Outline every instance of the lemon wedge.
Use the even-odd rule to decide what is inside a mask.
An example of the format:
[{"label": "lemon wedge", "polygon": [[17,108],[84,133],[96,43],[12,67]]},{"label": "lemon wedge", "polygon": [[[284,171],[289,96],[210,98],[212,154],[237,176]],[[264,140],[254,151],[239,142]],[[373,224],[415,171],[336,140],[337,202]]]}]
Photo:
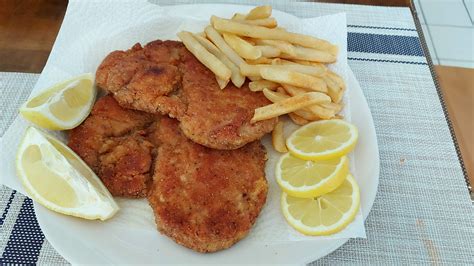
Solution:
[{"label": "lemon wedge", "polygon": [[345,155],[352,151],[357,143],[358,135],[358,129],[353,125],[340,119],[335,119],[333,120],[323,120],[310,123],[293,132],[287,140],[287,147],[292,155],[305,160],[327,160],[337,158]]},{"label": "lemon wedge", "polygon": [[282,193],[281,202],[281,208],[284,216],[290,225],[298,231],[304,234],[317,236],[334,234],[342,230],[355,219],[360,205],[360,193],[359,188],[354,178],[349,173],[341,185],[333,191],[315,198],[299,198],[291,196],[284,192]]},{"label": "lemon wedge", "polygon": [[22,140],[17,153],[16,164],[17,174],[31,198],[51,210],[68,215],[89,219],[96,219],[105,220],[112,217],[119,209],[113,198],[101,181],[87,165],[69,148],[57,139],[38,130],[30,126],[26,131],[25,135]]},{"label": "lemon wedge", "polygon": [[96,97],[96,89],[94,85],[93,74],[87,73],[56,84],[37,95],[31,98],[20,107],[20,113],[24,118],[37,125],[44,128],[54,130],[64,130],[73,128],[80,124],[88,115],[90,112]]},{"label": "lemon wedge", "polygon": [[276,167],[275,174],[277,182],[280,186],[287,194],[295,197],[308,198],[312,198],[329,192],[334,190],[343,182],[349,171],[348,157],[344,156],[340,158],[322,161],[306,161],[293,156],[289,152],[280,157]]}]

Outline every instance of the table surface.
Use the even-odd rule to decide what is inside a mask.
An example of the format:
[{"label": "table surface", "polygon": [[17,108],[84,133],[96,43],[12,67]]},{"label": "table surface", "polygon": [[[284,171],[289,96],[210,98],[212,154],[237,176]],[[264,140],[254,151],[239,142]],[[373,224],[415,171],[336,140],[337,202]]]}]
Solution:
[{"label": "table surface", "polygon": [[[474,69],[456,67],[440,66],[435,66],[437,76],[441,86],[448,110],[454,129],[464,162],[471,187],[474,186],[474,146],[473,142],[474,136],[474,77]],[[474,201],[474,193],[471,191],[471,197]]]},{"label": "table surface", "polygon": [[[308,3],[294,4],[278,4],[277,8],[301,16],[315,16],[331,12],[348,11],[349,37],[349,62],[359,81],[373,113],[380,148],[381,168],[380,184],[376,202],[366,222],[367,239],[353,239],[337,251],[321,260],[318,263],[434,263],[471,263],[474,241],[472,231],[473,209],[466,192],[463,175],[439,99],[429,64],[424,57],[415,27],[407,12],[401,9],[386,9],[367,7],[324,5],[317,7]],[[0,241],[0,263],[10,262],[67,263],[54,250],[44,238],[34,216],[31,200],[8,189],[2,188],[0,196],[3,211],[0,223],[3,237]],[[17,106],[28,97],[29,92],[39,75],[16,73],[0,73],[0,86],[5,96],[1,100],[2,105],[1,136],[14,119]],[[34,14],[44,21],[52,20],[45,14],[57,12],[56,5],[46,5],[50,11],[40,11],[34,4],[26,17]],[[26,40],[23,45],[30,45],[33,53],[42,54],[41,45],[48,46],[44,43],[30,44]],[[14,55],[13,46],[3,52],[0,45],[0,55]],[[24,36],[30,36],[34,30],[25,30]],[[0,37],[0,44],[8,46],[4,39]],[[44,22],[53,30],[54,23]],[[61,21],[63,15],[59,15],[53,20]],[[41,66],[40,60],[30,65]],[[59,6],[64,1],[55,1]],[[26,258],[22,252],[29,252]],[[5,20],[0,20],[3,28]],[[367,18],[366,13],[374,14]]]}]

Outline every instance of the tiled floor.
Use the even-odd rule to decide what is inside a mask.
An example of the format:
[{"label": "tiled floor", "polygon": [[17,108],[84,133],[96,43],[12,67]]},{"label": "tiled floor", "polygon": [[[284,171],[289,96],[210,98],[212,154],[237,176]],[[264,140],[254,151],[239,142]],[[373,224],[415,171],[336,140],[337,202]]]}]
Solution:
[{"label": "tiled floor", "polygon": [[424,33],[434,64],[472,68],[474,68],[474,0],[414,0],[417,11],[422,24]]}]

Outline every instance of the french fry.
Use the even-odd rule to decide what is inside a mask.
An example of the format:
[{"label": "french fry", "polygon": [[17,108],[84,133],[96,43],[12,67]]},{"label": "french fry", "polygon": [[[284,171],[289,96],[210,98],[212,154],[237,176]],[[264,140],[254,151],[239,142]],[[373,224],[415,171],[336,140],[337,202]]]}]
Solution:
[{"label": "french fry", "polygon": [[227,85],[229,81],[229,79],[225,80],[220,78],[217,76],[216,75],[216,80],[220,88],[220,89],[224,89]]},{"label": "french fry", "polygon": [[263,66],[261,65],[252,65],[245,63],[240,65],[240,70],[241,74],[248,77],[251,76],[256,77],[260,77],[260,66]]},{"label": "french fry", "polygon": [[340,93],[341,89],[329,76],[330,75],[324,75],[323,78],[327,85],[328,91],[327,93],[331,98],[333,102],[338,103],[342,100],[342,94]]},{"label": "french fry", "polygon": [[[280,87],[276,90],[278,91],[270,91],[272,90],[264,89],[263,92],[264,96],[273,103],[276,103],[286,99],[290,98],[290,96],[286,94],[286,93],[282,87]],[[280,90],[283,89],[283,91]]]},{"label": "french fry", "polygon": [[254,46],[261,51],[261,55],[264,57],[276,57],[280,55],[280,51],[279,49],[272,46],[264,45],[256,45],[258,46]]},{"label": "french fry", "polygon": [[[310,75],[314,77],[319,80],[314,82],[319,82],[320,86],[316,87],[313,90],[325,92],[324,90],[325,86],[324,81],[321,77],[325,77],[325,73],[326,69],[324,68],[319,68],[311,66],[300,65],[296,64],[288,65],[276,65],[258,64],[254,65],[248,64],[244,64],[240,66],[241,74],[245,76],[259,76],[261,75],[260,71],[265,68],[274,71],[286,71],[297,72],[303,74]],[[317,89],[321,87],[323,89]]]},{"label": "french fry", "polygon": [[322,67],[327,68],[324,64],[317,62],[304,60],[292,59],[291,62],[297,63],[299,64],[313,66],[318,67]]},{"label": "french fry", "polygon": [[177,34],[184,44],[189,51],[203,64],[222,80],[229,80],[232,73],[230,69],[215,56],[209,52],[193,37],[192,33],[183,31]]},{"label": "french fry", "polygon": [[327,50],[333,55],[337,57],[338,53],[339,53],[339,49],[338,46],[336,46],[334,45]]},{"label": "french fry", "polygon": [[286,41],[295,44],[310,48],[327,51],[334,55],[334,51],[337,55],[337,47],[327,41],[310,36],[301,34],[293,33],[280,29],[270,29],[265,27],[245,24],[237,21],[220,18],[216,16],[211,16],[211,22],[217,31],[232,33],[241,36],[245,36],[254,38]]},{"label": "french fry", "polygon": [[275,40],[270,40],[254,39],[256,40],[256,44],[261,45],[269,45],[274,47],[278,49],[282,52],[291,55],[296,55],[296,52],[293,45],[290,43],[285,41]]},{"label": "french fry", "polygon": [[301,109],[293,112],[291,112],[301,117],[306,120],[310,121],[314,121],[321,120],[321,118],[313,113],[305,109]]},{"label": "french fry", "polygon": [[339,87],[345,89],[345,83],[343,79],[338,75],[334,72],[332,71],[328,71],[328,75],[333,81],[337,83]]},{"label": "french fry", "polygon": [[[235,13],[230,20],[211,15],[210,24],[203,32],[188,36],[190,32],[183,32],[177,35],[182,39],[188,37],[188,45],[183,41],[188,49],[209,69],[215,73],[217,82],[221,88],[225,88],[230,79],[235,86],[240,87],[244,84],[246,78],[250,79],[249,86],[250,91],[263,91],[266,97],[272,101],[274,105],[258,108],[255,112],[253,122],[268,116],[277,116],[281,113],[296,108],[291,114],[293,120],[301,124],[320,119],[332,119],[344,108],[341,102],[345,89],[344,80],[337,74],[327,69],[325,64],[337,61],[338,47],[327,41],[312,36],[290,32],[279,26],[275,18],[271,17],[272,10],[271,6],[260,6],[250,10],[248,14]],[[317,95],[325,98],[324,103],[307,105],[307,100],[311,101]],[[295,101],[296,106],[286,106],[287,102]],[[204,55],[201,50],[208,51]],[[188,48],[194,40],[193,46]],[[326,94],[317,94],[321,92]]]},{"label": "french fry", "polygon": [[264,80],[259,80],[257,81],[253,81],[249,83],[249,88],[250,90],[255,92],[258,91],[263,91],[263,89],[268,88],[266,89],[274,90],[278,88],[279,86],[279,84],[270,81]]},{"label": "french fry", "polygon": [[333,99],[331,100],[335,103],[339,103],[342,99],[343,94],[345,90],[345,84],[341,77],[335,73],[331,71],[328,71],[326,75],[323,78],[327,84],[328,86],[328,95]]},{"label": "french fry", "polygon": [[337,102],[335,103],[340,103],[342,101],[345,90],[345,88],[341,89],[338,93],[336,97]]},{"label": "french fry", "polygon": [[256,45],[256,43],[253,38],[245,37],[241,37],[241,38],[249,43],[254,46]]},{"label": "french fry", "polygon": [[249,20],[262,19],[270,17],[272,13],[272,8],[270,5],[266,5],[264,6],[259,6],[254,8],[246,15],[246,19]]},{"label": "french fry", "polygon": [[252,65],[259,64],[270,64],[272,63],[272,59],[271,59],[264,57],[260,57],[260,58],[253,60],[246,60],[247,63]]},{"label": "french fry", "polygon": [[288,113],[288,115],[293,122],[294,123],[301,126],[305,125],[310,122],[309,121],[300,116],[295,113]]},{"label": "french fry", "polygon": [[327,71],[327,69],[323,64],[321,67],[317,66],[302,65],[297,63],[282,59],[278,58],[276,58],[272,60],[272,65],[280,65],[278,66],[284,65],[284,69],[285,69],[302,73],[318,77],[324,77]]},{"label": "french fry", "polygon": [[240,19],[236,19],[232,18],[232,20],[234,20],[240,23],[251,25],[262,26],[268,28],[273,28],[277,27],[277,23],[276,19],[269,17],[271,18],[258,19],[252,20]]},{"label": "french fry", "polygon": [[273,66],[268,66],[264,67],[260,67],[260,76],[264,79],[279,83],[293,85],[299,87],[304,88],[315,91],[323,92],[327,92],[327,87],[326,83],[322,79],[309,75],[293,71],[283,69]]},{"label": "french fry", "polygon": [[259,76],[248,76],[246,77],[250,79],[248,80],[254,81],[258,81],[263,79]]},{"label": "french fry", "polygon": [[271,59],[271,64],[274,65],[299,65],[299,64],[293,61],[288,60],[279,58],[273,58],[275,59]]},{"label": "french fry", "polygon": [[[324,119],[329,119],[335,116],[335,110],[333,110],[334,106],[329,106],[330,102],[329,103],[325,103],[317,104],[309,106],[305,109],[312,113],[318,117]],[[292,96],[303,95],[301,94],[307,93],[307,91],[303,89],[292,86],[290,86],[283,84],[283,86],[288,94]],[[322,105],[324,104],[328,104],[327,106],[331,108],[326,108]]]},{"label": "french fry", "polygon": [[330,53],[326,51],[323,51],[299,46],[295,46],[295,54],[293,55],[282,53],[280,57],[282,58],[289,59],[296,59],[310,61],[325,63],[332,63],[336,62],[337,57]]},{"label": "french fry", "polygon": [[288,96],[289,97],[284,88],[282,87],[278,87],[276,91],[281,94],[284,95]]},{"label": "french fry", "polygon": [[231,76],[231,80],[233,84],[237,87],[241,87],[245,81],[245,77],[240,73],[240,69],[223,53],[210,41],[208,40],[204,37],[198,35],[194,35],[194,36],[198,42],[202,45],[211,53],[224,63],[231,71],[232,72]]},{"label": "french fry", "polygon": [[193,35],[194,37],[199,36],[203,38],[206,38],[206,33],[204,32],[199,32],[197,33],[193,33]]},{"label": "french fry", "polygon": [[245,20],[246,16],[245,14],[237,13],[235,13],[232,17],[231,19],[234,20]]},{"label": "french fry", "polygon": [[277,152],[284,153],[288,152],[288,150],[286,146],[285,140],[283,132],[284,125],[283,121],[279,121],[276,125],[272,132],[272,143],[274,148]]},{"label": "french fry", "polygon": [[241,57],[247,59],[256,59],[262,56],[262,54],[261,50],[249,43],[243,39],[235,35],[227,33],[223,33],[223,37],[226,43]]},{"label": "french fry", "polygon": [[282,84],[282,86],[285,90],[288,95],[293,96],[294,96],[308,92],[308,90],[306,89],[301,88],[293,86],[286,84]]},{"label": "french fry", "polygon": [[320,104],[320,106],[326,109],[331,110],[336,114],[340,112],[343,108],[344,105],[343,104],[330,102],[331,103],[326,103]]},{"label": "french fry", "polygon": [[[316,120],[322,119],[330,119],[334,117],[335,115],[335,113],[334,112],[323,107],[319,105],[313,105],[308,107],[304,110],[308,110],[313,114],[315,115],[319,118]],[[313,121],[315,121],[314,119],[310,119]]]},{"label": "french fry", "polygon": [[205,32],[209,40],[211,40],[220,50],[222,52],[235,64],[239,67],[241,64],[245,64],[245,61],[228,45],[222,37],[213,27],[209,26],[205,27]]},{"label": "french fry", "polygon": [[[274,103],[290,98],[290,97],[286,92],[283,87],[279,87],[276,92],[269,90],[263,90],[264,96],[269,100]],[[312,121],[320,119],[319,117],[308,111],[303,109],[302,109],[292,112],[307,120],[308,120]]]},{"label": "french fry", "polygon": [[[269,119],[301,109],[311,105],[319,103],[330,102],[330,97],[322,93],[316,92],[309,92],[307,93],[291,97],[275,103],[255,109],[254,117],[251,119],[251,123],[253,123],[264,120]],[[269,90],[265,89],[264,88],[264,92]]]}]

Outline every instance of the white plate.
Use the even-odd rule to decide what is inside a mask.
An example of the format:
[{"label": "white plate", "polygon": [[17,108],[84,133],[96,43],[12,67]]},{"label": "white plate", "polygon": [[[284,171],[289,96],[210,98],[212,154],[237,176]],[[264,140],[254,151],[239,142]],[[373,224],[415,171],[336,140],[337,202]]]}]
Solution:
[{"label": "white plate", "polygon": [[[160,235],[157,231],[151,234],[149,230],[133,229],[126,230],[122,227],[96,221],[87,221],[54,213],[36,203],[34,205],[38,221],[46,237],[56,250],[69,261],[75,264],[92,263],[96,264],[103,263],[115,264],[122,263],[201,263],[205,264],[220,263],[306,263],[320,258],[330,253],[345,243],[348,239],[325,240],[292,242],[270,245],[263,245],[254,240],[248,238],[241,241],[231,248],[220,252],[209,254],[201,254],[175,244],[171,239]],[[366,218],[373,204],[377,190],[379,175],[379,156],[376,136],[372,117],[365,98],[351,70],[348,76],[356,86],[352,87],[349,91],[351,115],[352,122],[359,128],[359,143],[355,151],[355,171],[361,190],[361,202],[364,218]],[[218,14],[229,17],[234,11],[242,12],[248,8],[241,6],[219,5],[208,5],[208,13],[200,13],[194,18],[207,18],[219,8]],[[184,14],[192,14],[193,6],[173,6],[173,12]],[[292,18],[292,15],[280,12],[273,12],[279,21]]]}]

